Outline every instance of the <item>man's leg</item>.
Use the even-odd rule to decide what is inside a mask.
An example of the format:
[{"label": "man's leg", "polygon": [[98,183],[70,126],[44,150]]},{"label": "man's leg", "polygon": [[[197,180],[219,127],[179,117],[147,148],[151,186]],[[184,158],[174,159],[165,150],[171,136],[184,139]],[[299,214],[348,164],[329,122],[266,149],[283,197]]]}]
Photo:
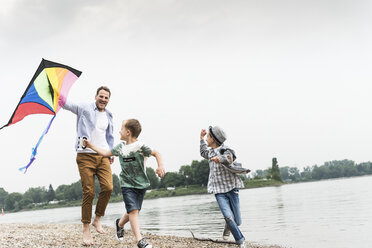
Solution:
[{"label": "man's leg", "polygon": [[97,157],[99,164],[97,167],[96,175],[100,184],[100,188],[101,190],[99,194],[99,197],[97,202],[95,214],[96,214],[95,218],[92,224],[96,229],[98,233],[104,233],[104,229],[102,228],[101,221],[100,222],[101,218],[105,214],[105,210],[109,201],[111,194],[113,190],[113,182],[111,169],[111,165],[109,159],[110,158],[105,158],[101,156],[97,156]]},{"label": "man's leg", "polygon": [[81,179],[83,195],[82,204],[82,218],[81,220],[83,224],[83,243],[86,245],[93,245],[93,240],[91,236],[90,229],[89,225],[91,221],[92,211],[92,204],[94,197],[94,173],[95,168],[94,163],[94,159],[88,154],[78,154],[76,159],[78,166]]},{"label": "man's leg", "polygon": [[83,223],[83,244],[87,246],[93,245],[94,243],[91,235],[90,228],[90,224],[88,223]]}]

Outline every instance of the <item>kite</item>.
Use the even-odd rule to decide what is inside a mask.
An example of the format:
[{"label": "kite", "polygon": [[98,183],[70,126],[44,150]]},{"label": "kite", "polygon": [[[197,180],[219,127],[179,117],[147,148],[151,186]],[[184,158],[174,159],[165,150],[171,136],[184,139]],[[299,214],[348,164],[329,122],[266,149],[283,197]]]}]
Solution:
[{"label": "kite", "polygon": [[40,137],[38,142],[34,148],[32,148],[32,154],[29,163],[25,166],[19,169],[25,173],[34,160],[37,153],[37,149],[43,138],[48,131],[57,113],[65,103],[68,94],[71,87],[81,74],[82,72],[65,65],[42,59],[42,60],[38,68],[31,81],[27,87],[17,106],[8,123],[0,128],[0,129],[14,124],[20,121],[25,117],[32,114],[48,114],[53,116],[47,127]]}]

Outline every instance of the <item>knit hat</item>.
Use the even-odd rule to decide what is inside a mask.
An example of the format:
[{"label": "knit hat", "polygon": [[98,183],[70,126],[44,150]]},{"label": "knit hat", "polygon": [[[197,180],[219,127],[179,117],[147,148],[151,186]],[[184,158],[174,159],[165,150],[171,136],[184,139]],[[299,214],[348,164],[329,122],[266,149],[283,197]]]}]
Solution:
[{"label": "knit hat", "polygon": [[226,139],[226,135],[225,133],[220,127],[216,126],[212,127],[213,126],[209,126],[209,132],[213,139],[214,140],[215,140],[218,145],[222,145]]}]

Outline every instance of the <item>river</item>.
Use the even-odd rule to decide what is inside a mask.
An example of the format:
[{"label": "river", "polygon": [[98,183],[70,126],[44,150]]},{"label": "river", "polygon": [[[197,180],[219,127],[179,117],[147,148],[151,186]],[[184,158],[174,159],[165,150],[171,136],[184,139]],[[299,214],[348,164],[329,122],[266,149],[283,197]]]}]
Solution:
[{"label": "river", "polygon": [[[243,222],[241,229],[246,238],[250,242],[264,244],[275,244],[290,248],[344,248],[349,247],[368,248],[372,247],[372,237],[370,233],[372,229],[372,176],[347,178],[314,182],[284,185],[279,187],[271,187],[240,190],[241,209]],[[220,211],[213,195],[193,195],[189,196],[145,200],[140,217],[142,231],[165,235],[171,235],[191,237],[189,229],[193,230],[194,234],[200,237],[221,238],[224,224]],[[7,213],[0,217],[0,223],[80,223],[80,207],[63,208],[13,213]],[[113,225],[114,220],[124,213],[124,202],[109,204],[102,224]]]}]

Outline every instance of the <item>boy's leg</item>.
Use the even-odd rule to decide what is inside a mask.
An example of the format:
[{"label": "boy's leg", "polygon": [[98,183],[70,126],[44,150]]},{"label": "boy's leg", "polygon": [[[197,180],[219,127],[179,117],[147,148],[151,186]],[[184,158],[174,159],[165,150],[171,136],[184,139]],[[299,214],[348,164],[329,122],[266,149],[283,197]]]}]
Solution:
[{"label": "boy's leg", "polygon": [[138,210],[134,210],[129,213],[129,219],[132,231],[133,231],[135,237],[137,242],[142,239],[142,236],[140,232],[139,224],[139,220],[138,215],[139,211]]},{"label": "boy's leg", "polygon": [[109,163],[109,158],[106,158],[101,156],[97,156],[98,163],[97,170],[96,174],[99,182],[101,191],[100,191],[98,200],[96,206],[96,210],[95,212],[96,216],[92,224],[96,229],[98,233],[104,233],[104,231],[101,224],[101,217],[105,215],[105,210],[109,201],[111,194],[113,190],[113,182],[110,161]]},{"label": "boy's leg", "polygon": [[240,226],[242,222],[240,208],[239,193],[239,189],[233,189],[229,195],[230,200],[230,204],[234,217],[234,219],[237,225]]},{"label": "boy's leg", "polygon": [[228,195],[230,192],[226,193],[215,194],[215,196],[221,211],[230,230],[237,244],[239,244],[243,243],[245,239],[237,225],[235,221],[234,213],[232,212]]},{"label": "boy's leg", "polygon": [[122,218],[119,223],[119,225],[122,223],[126,223],[128,219],[129,219],[131,226],[133,232],[136,238],[137,242],[141,240],[142,236],[140,232],[139,223],[139,219],[138,215],[140,210],[142,206],[143,200],[146,190],[144,189],[126,188],[122,188],[123,197],[125,204],[127,212]]},{"label": "boy's leg", "polygon": [[119,222],[119,226],[122,227],[124,227],[125,224],[129,222],[129,214],[127,213],[125,213],[121,218]]}]

